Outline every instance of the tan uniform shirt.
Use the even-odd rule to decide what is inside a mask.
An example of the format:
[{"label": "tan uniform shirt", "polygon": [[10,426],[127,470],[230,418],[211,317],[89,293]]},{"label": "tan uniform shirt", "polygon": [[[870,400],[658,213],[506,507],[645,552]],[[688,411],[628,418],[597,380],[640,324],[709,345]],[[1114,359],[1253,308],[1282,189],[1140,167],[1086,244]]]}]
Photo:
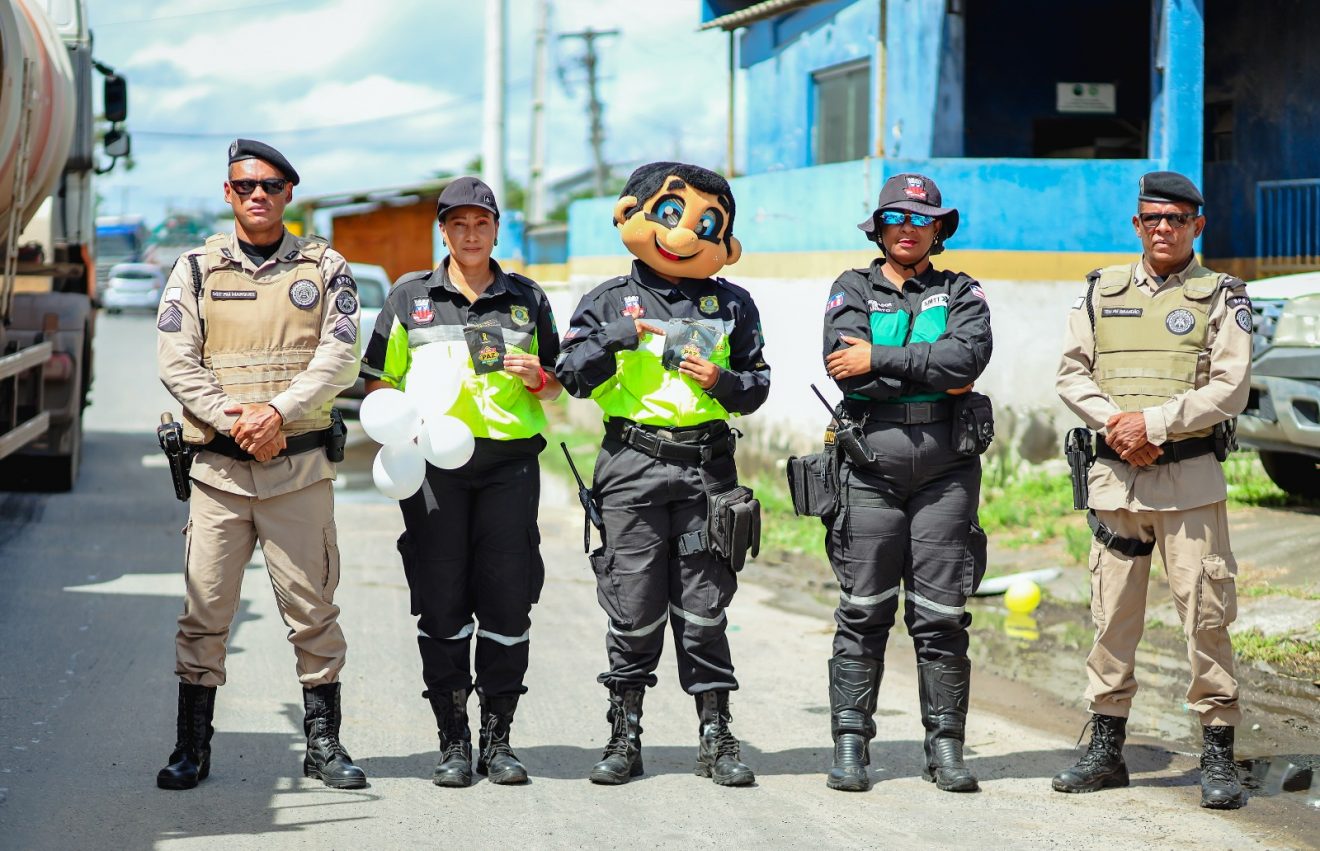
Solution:
[{"label": "tan uniform shirt", "polygon": [[[205,270],[205,248],[190,250],[173,268],[162,301],[162,311],[172,302],[181,308],[182,320],[180,330],[158,332],[158,362],[160,379],[170,394],[193,414],[221,432],[228,434],[238,418],[223,411],[240,404],[228,397],[211,371],[202,366],[203,337],[188,255],[200,255]],[[335,466],[320,449],[261,463],[240,460],[204,450],[197,455],[191,469],[191,478],[231,493],[264,499],[298,490],[318,481],[335,478]],[[322,296],[319,307],[323,311],[320,341],[307,369],[294,378],[287,389],[269,402],[290,422],[352,385],[357,375],[360,343],[357,332],[360,309],[352,313],[353,339],[350,343],[334,335],[341,316],[336,310],[334,296]],[[241,250],[236,236],[230,235],[228,251],[255,280],[267,280],[289,272],[297,260],[286,260],[308,242],[286,231],[277,252],[257,268]],[[336,277],[352,275],[342,255],[327,248],[318,267],[326,288]]]},{"label": "tan uniform shirt", "polygon": [[[1230,298],[1246,297],[1245,284],[1231,278],[1228,293],[1213,295],[1205,350],[1197,367],[1197,388],[1174,397],[1159,405],[1142,410],[1149,442],[1163,445],[1169,435],[1205,428],[1234,417],[1244,409],[1248,397],[1252,335],[1238,324],[1237,312],[1245,308],[1250,315],[1249,303],[1228,304]],[[1226,499],[1226,485],[1220,462],[1210,454],[1172,464],[1135,467],[1119,460],[1098,459],[1089,474],[1090,507],[1099,510],[1173,510],[1194,508]],[[1055,386],[1063,402],[1090,427],[1103,435],[1108,418],[1122,411],[1100,388],[1092,376],[1095,344],[1094,330],[1082,295],[1069,313],[1064,349]],[[1186,268],[1161,282],[1150,273],[1144,261],[1137,266],[1134,284],[1151,295],[1182,285],[1187,274],[1200,267],[1194,256]]]}]

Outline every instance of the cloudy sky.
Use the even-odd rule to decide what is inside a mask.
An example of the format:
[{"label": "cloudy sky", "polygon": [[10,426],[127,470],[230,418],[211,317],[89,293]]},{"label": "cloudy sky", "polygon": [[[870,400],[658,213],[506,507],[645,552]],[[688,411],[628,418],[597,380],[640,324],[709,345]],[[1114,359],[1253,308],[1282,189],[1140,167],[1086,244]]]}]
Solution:
[{"label": "cloudy sky", "polygon": [[[170,208],[220,208],[226,146],[235,135],[263,139],[283,151],[300,171],[302,195],[311,195],[407,184],[426,179],[439,169],[459,170],[481,151],[485,10],[482,0],[213,0],[88,0],[97,58],[121,71],[130,81],[130,121],[136,169],[102,180],[103,214],[141,213],[153,224]],[[547,105],[546,173],[552,180],[590,165],[585,75],[579,63],[581,40],[560,42],[554,34],[591,28],[621,30],[619,37],[599,41],[608,160],[626,162],[675,156],[721,167],[725,157],[726,36],[721,32],[698,33],[699,0],[615,0],[551,0],[551,50]],[[508,0],[507,174],[525,182],[528,174],[535,4],[532,0]]]}]

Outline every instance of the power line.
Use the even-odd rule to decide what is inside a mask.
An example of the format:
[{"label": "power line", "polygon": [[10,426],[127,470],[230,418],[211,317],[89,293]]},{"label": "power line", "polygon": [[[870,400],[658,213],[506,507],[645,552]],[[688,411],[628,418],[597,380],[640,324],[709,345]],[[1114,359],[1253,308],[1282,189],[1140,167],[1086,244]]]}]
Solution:
[{"label": "power line", "polygon": [[[595,188],[597,195],[606,195],[607,168],[603,156],[604,132],[602,118],[602,104],[598,95],[597,55],[595,43],[597,39],[620,35],[618,30],[595,31],[589,27],[582,32],[564,33],[559,36],[560,40],[581,39],[585,45],[585,52],[580,62],[587,72],[588,84],[589,108],[591,117],[590,134],[590,142],[593,152],[595,179]],[[562,80],[562,66],[560,70]]]}]

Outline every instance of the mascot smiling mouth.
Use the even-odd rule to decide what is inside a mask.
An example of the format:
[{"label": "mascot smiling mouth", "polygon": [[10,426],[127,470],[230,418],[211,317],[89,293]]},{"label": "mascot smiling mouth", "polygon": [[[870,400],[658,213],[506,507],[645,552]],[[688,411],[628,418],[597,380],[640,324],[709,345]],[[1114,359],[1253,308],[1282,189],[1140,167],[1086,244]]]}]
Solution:
[{"label": "mascot smiling mouth", "polygon": [[680,255],[666,249],[662,246],[658,237],[655,237],[655,246],[660,256],[669,261],[679,262],[691,259],[697,254]]}]

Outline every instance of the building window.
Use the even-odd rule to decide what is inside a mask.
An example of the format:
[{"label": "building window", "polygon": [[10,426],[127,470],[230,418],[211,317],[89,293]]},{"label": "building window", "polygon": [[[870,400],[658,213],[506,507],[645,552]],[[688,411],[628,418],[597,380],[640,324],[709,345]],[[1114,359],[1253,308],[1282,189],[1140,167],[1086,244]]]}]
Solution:
[{"label": "building window", "polygon": [[814,110],[813,145],[814,165],[863,159],[869,152],[871,115],[870,108],[870,89],[871,69],[870,62],[865,60],[823,70],[813,75],[815,93]]}]

